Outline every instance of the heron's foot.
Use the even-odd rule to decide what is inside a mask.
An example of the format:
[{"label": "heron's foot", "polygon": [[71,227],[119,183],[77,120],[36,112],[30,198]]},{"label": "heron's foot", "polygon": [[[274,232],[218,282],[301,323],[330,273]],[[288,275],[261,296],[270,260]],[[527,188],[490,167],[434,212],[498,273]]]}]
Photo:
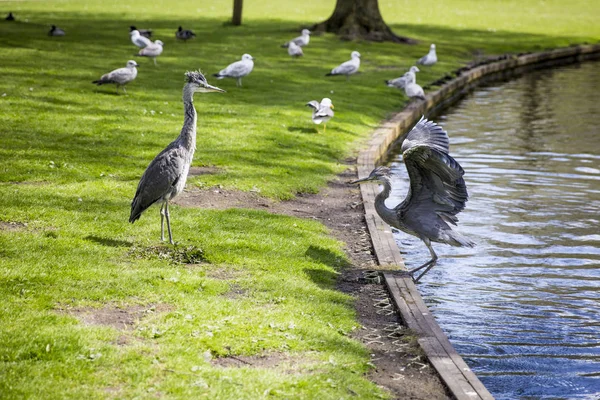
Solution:
[{"label": "heron's foot", "polygon": [[[408,271],[410,275],[415,283],[418,283],[421,278],[432,268],[436,265],[437,261],[437,259],[433,259],[416,268],[412,269]],[[415,277],[416,273],[422,270],[422,269],[426,269],[424,271],[419,274]]]}]

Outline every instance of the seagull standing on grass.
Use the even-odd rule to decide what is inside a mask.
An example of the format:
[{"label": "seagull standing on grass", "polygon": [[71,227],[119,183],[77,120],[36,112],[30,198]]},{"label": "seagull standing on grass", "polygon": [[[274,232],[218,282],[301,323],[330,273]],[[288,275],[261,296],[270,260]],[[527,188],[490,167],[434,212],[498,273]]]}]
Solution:
[{"label": "seagull standing on grass", "polygon": [[178,29],[175,34],[176,38],[185,42],[187,42],[187,40],[191,39],[196,36],[196,34],[190,30],[184,30],[181,25],[180,27],[179,25]]},{"label": "seagull standing on grass", "polygon": [[130,38],[133,44],[140,48],[144,48],[152,44],[152,42],[147,38],[143,36],[141,36],[140,32],[137,30],[133,30],[131,31],[130,32]]},{"label": "seagull standing on grass", "polygon": [[416,80],[414,74],[407,73],[405,75],[406,79],[406,83],[404,87],[405,93],[409,99],[416,98],[425,100],[425,95],[423,90],[420,85],[416,84]]},{"label": "seagull standing on grass", "polygon": [[152,30],[148,29],[138,29],[134,26],[130,26],[130,32],[136,30],[140,33],[140,35],[149,39],[151,38],[152,34]]},{"label": "seagull standing on grass", "polygon": [[229,78],[236,78],[236,86],[242,86],[242,78],[248,75],[252,72],[254,65],[254,58],[248,54],[244,54],[241,60],[233,63],[229,65],[218,73],[213,75],[218,79]]},{"label": "seagull standing on grass", "polygon": [[50,30],[48,33],[49,36],[63,36],[65,35],[65,31],[59,28],[54,25],[52,25]]},{"label": "seagull standing on grass", "polygon": [[416,80],[416,72],[420,71],[416,66],[412,66],[403,76],[392,80],[386,80],[385,82],[388,87],[393,87],[399,89],[404,89],[405,86],[408,80],[410,80],[410,76],[412,76],[412,78]]},{"label": "seagull standing on grass", "polygon": [[139,51],[138,55],[152,58],[155,66],[157,65],[156,61],[156,57],[163,53],[163,42],[159,40],[156,40],[155,42]]},{"label": "seagull standing on grass", "polygon": [[359,52],[353,51],[351,54],[351,60],[345,62],[341,64],[337,67],[333,69],[330,73],[326,74],[326,76],[341,75],[345,75],[348,81],[350,75],[356,73],[360,66],[360,58],[361,56]]},{"label": "seagull standing on grass", "polygon": [[303,56],[303,52],[302,48],[292,41],[293,42],[289,42],[289,46],[287,47],[288,53],[290,56],[295,57],[299,57]]},{"label": "seagull standing on grass", "polygon": [[333,109],[334,107],[330,98],[323,98],[320,103],[315,100],[312,100],[305,105],[313,108],[312,121],[318,125],[323,123],[324,127],[324,134],[326,130],[326,124],[334,115]]},{"label": "seagull standing on grass", "polygon": [[100,79],[92,82],[98,85],[114,83],[117,89],[117,95],[119,87],[123,86],[123,90],[126,94],[125,85],[135,79],[137,75],[137,71],[136,67],[139,65],[135,61],[129,60],[124,68],[120,68],[103,75]]},{"label": "seagull standing on grass", "polygon": [[431,44],[430,48],[429,53],[421,58],[417,61],[417,64],[428,66],[434,65],[437,61],[436,48],[435,44]]},{"label": "seagull standing on grass", "polygon": [[302,47],[308,45],[310,40],[310,36],[311,32],[307,29],[303,29],[301,32],[301,36],[297,37],[293,39],[289,42],[284,43],[281,47],[288,47],[291,43],[295,43],[297,46]]}]

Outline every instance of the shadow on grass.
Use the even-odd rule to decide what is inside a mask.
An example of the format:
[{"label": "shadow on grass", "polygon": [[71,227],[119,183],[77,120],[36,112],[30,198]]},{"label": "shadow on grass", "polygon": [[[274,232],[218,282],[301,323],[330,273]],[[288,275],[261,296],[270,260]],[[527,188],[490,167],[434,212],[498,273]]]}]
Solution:
[{"label": "shadow on grass", "polygon": [[309,134],[313,134],[317,133],[317,130],[315,128],[295,127],[291,127],[292,126],[288,127],[288,129],[289,132],[296,132]]},{"label": "shadow on grass", "polygon": [[133,242],[113,239],[90,235],[91,236],[86,236],[85,239],[105,246],[116,247],[129,247],[133,246]]}]

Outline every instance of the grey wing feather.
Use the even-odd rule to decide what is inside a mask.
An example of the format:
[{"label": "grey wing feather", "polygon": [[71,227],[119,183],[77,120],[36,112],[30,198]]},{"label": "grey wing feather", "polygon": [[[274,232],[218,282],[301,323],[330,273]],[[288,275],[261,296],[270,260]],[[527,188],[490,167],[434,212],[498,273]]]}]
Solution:
[{"label": "grey wing feather", "polygon": [[332,70],[331,74],[336,74],[345,75],[353,73],[357,69],[355,64],[350,61],[347,61]]},{"label": "grey wing feather", "polygon": [[426,145],[436,150],[447,154],[449,151],[449,139],[446,131],[443,130],[442,127],[433,122],[422,117],[420,121],[413,127],[406,137],[402,145],[401,149],[403,153],[407,150],[418,145]]},{"label": "grey wing feather", "polygon": [[141,216],[142,212],[171,192],[183,173],[185,160],[184,150],[173,143],[156,156],[146,169],[139,182],[136,193],[132,202],[131,207],[130,222],[133,222]]},{"label": "grey wing feather", "polygon": [[318,109],[314,114],[315,117],[333,117],[334,113],[332,109],[329,107],[325,107]]},{"label": "grey wing feather", "polygon": [[464,209],[468,198],[466,186],[463,177],[464,171],[457,161],[447,154],[425,145],[418,145],[412,147],[403,153],[405,163],[410,179],[410,189],[406,198],[396,209],[407,214],[411,214],[421,219],[427,216],[436,214],[446,222],[456,224],[458,218],[454,216]]},{"label": "grey wing feather", "polygon": [[241,61],[239,61],[229,65],[229,66],[219,72],[219,75],[230,77],[238,77],[247,75],[249,73],[248,69],[249,69],[247,65]]},{"label": "grey wing feather", "polygon": [[320,103],[318,101],[314,100],[310,101],[311,102],[306,103],[306,106],[308,106],[312,108],[316,111],[318,111],[319,107],[320,107]]}]

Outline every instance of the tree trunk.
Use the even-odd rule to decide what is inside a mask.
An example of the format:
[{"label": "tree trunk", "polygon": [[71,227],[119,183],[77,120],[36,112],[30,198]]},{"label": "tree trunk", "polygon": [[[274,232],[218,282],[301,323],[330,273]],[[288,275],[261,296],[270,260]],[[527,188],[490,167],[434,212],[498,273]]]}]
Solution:
[{"label": "tree trunk", "polygon": [[337,0],[335,9],[329,19],[313,26],[310,30],[330,32],[338,34],[345,40],[351,40],[359,38],[375,41],[388,41],[411,44],[418,43],[413,39],[395,35],[384,21],[381,15],[378,4],[378,0]]},{"label": "tree trunk", "polygon": [[233,8],[232,25],[237,26],[241,25],[242,21],[242,14],[243,0],[234,0]]}]

